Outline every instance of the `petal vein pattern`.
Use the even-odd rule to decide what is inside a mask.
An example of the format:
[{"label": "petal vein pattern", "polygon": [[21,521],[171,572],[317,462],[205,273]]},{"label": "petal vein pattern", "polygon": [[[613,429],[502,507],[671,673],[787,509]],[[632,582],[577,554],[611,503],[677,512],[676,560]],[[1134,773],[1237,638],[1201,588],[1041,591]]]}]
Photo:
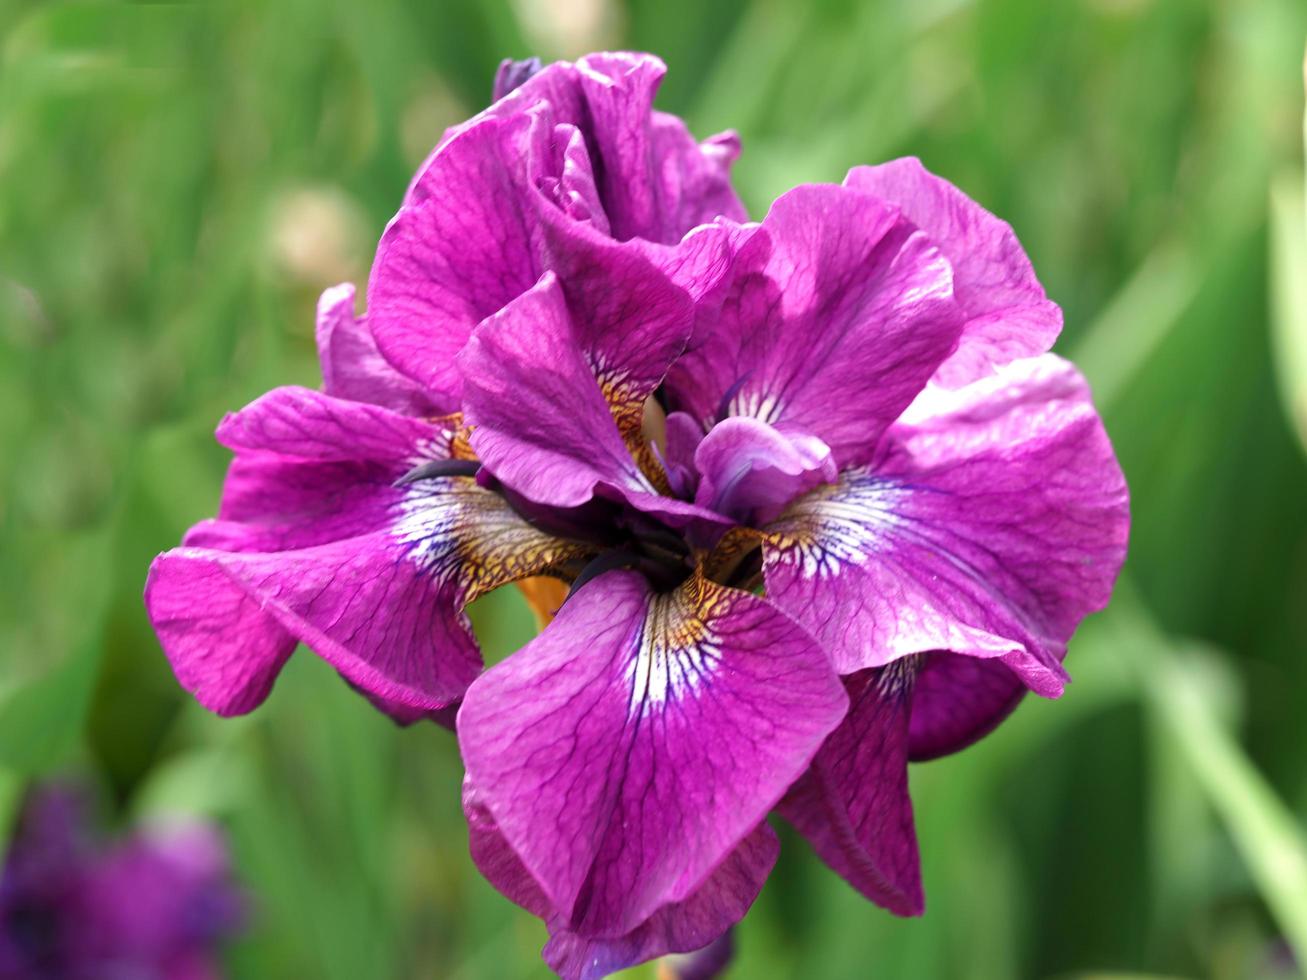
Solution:
[{"label": "petal vein pattern", "polygon": [[749,417],[781,429],[796,429],[823,441],[841,467],[865,462],[882,432],[909,405],[956,346],[965,320],[953,296],[952,265],[933,243],[893,207],[869,195],[843,187],[816,185],[797,188],[777,199],[762,224],[737,231],[735,264],[714,318],[701,317],[686,355],[674,365],[667,379],[670,408],[686,412],[708,429],[724,415]]},{"label": "petal vein pattern", "polygon": [[762,599],[693,577],[672,594],[657,595],[635,572],[609,572],[586,585],[571,598],[539,638],[472,684],[459,717],[459,737],[468,773],[500,830],[569,928],[589,936],[621,936],[637,926],[662,906],[686,899],[771,808],[802,770],[845,711],[847,698],[824,654],[806,633]]},{"label": "petal vein pattern", "polygon": [[808,493],[771,526],[764,548],[768,596],[825,642],[842,674],[883,665],[901,656],[941,649],[979,657],[1000,657],[1036,693],[1058,697],[1066,680],[1060,663],[1068,639],[1081,618],[1105,605],[1124,554],[1129,521],[1125,485],[1082,378],[1067,363],[1050,355],[1008,365],[992,378],[955,392],[931,388],[888,433],[871,465],[843,472],[838,483]]},{"label": "petal vein pattern", "polygon": [[[705,620],[693,615],[679,591],[668,597],[656,597],[652,604],[638,644],[638,651],[628,671],[631,694],[629,714],[633,719],[649,708],[664,704],[670,698],[681,699],[691,695],[710,680],[710,676],[720,664],[722,649],[718,638],[707,628]],[[712,612],[704,609],[709,618]]]},{"label": "petal vein pattern", "polygon": [[592,365],[607,365],[610,381],[619,363],[627,381],[638,378],[641,398],[653,390],[680,348],[690,327],[685,305],[666,293],[612,289],[615,295],[589,309],[612,308],[597,320],[571,309],[558,277],[547,273],[536,286],[481,323],[457,359],[464,376],[464,411],[472,430],[471,443],[490,471],[515,491],[540,504],[574,508],[603,493],[624,500],[636,508],[681,523],[692,520],[726,524],[726,519],[690,502],[663,495],[632,453],[618,426],[624,414],[613,399],[617,391],[630,403],[630,390],[603,389]]},{"label": "petal vein pattern", "polygon": [[830,866],[866,897],[899,915],[919,915],[925,908],[907,776],[909,712],[914,679],[918,669],[916,658],[904,658],[882,668],[860,672],[845,679],[851,702],[848,716],[824,744],[806,775],[793,787],[779,809]]},{"label": "petal vein pattern", "polygon": [[729,265],[725,230],[712,223],[719,217],[742,221],[746,215],[730,187],[728,170],[739,146],[728,136],[697,144],[679,120],[650,110],[654,92],[665,69],[660,61],[648,55],[594,55],[578,62],[549,65],[476,118],[449,131],[420,171],[379,246],[368,290],[369,315],[382,353],[443,401],[458,401],[461,378],[451,362],[478,322],[530,287],[546,271],[556,271],[571,287],[597,265],[637,263],[652,283],[671,281],[696,298],[714,289]]},{"label": "petal vein pattern", "polygon": [[1060,332],[1063,320],[1060,307],[1048,300],[1025,253],[1010,226],[973,201],[951,183],[927,171],[916,158],[904,158],[873,166],[859,166],[850,171],[843,185],[865,191],[900,208],[906,217],[935,241],[953,265],[955,294],[968,319],[958,349],[938,370],[933,381],[954,389],[989,375],[996,368],[1014,360],[1046,353]]},{"label": "petal vein pattern", "polygon": [[604,938],[571,930],[503,837],[470,780],[464,783],[464,810],[469,824],[469,846],[474,862],[490,882],[503,894],[546,921],[551,936],[542,953],[551,967],[565,980],[598,980],[626,967],[669,953],[687,953],[700,950],[720,937],[741,920],[758,895],[777,858],[780,842],[766,821],[756,826],[717,866],[698,889],[683,901],[666,904],[628,933]]},{"label": "petal vein pattern", "polygon": [[454,579],[460,582],[459,599],[465,604],[500,586],[549,571],[568,559],[583,556],[585,547],[553,537],[529,525],[507,506],[503,498],[478,486],[473,478],[460,477],[434,481],[408,489],[400,508],[402,515],[392,532],[398,541],[408,546],[408,556],[436,580]]},{"label": "petal vein pattern", "polygon": [[423,710],[440,709],[459,697],[480,669],[480,657],[462,606],[486,591],[586,553],[582,545],[553,538],[523,521],[502,498],[464,476],[393,485],[418,462],[448,457],[457,433],[448,427],[302,389],[278,389],[223,422],[219,437],[238,452],[228,479],[221,519],[196,525],[180,547],[157,558],[147,583],[146,606],[179,681],[209,708],[223,714],[244,713],[261,703],[297,642],[304,642],[372,698]]}]

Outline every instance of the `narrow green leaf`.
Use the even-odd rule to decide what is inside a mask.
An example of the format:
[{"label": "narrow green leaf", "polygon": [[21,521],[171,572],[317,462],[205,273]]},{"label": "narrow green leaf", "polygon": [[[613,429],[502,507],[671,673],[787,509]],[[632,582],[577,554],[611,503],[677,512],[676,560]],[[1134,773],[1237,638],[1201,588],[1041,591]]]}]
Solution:
[{"label": "narrow green leaf", "polygon": [[8,694],[0,704],[0,765],[26,775],[36,775],[51,771],[65,762],[80,738],[97,677],[103,646],[100,630],[110,594],[110,580],[102,570],[109,567],[113,526],[67,544],[69,567],[80,571],[69,584],[69,596],[78,596],[77,622],[72,633],[72,648],[54,668]]},{"label": "narrow green leaf", "polygon": [[8,769],[0,768],[0,868],[4,867],[7,850],[14,822],[17,817],[17,809],[21,800],[24,781],[20,775]]},{"label": "narrow green leaf", "polygon": [[1293,946],[1301,963],[1307,955],[1307,850],[1299,824],[1231,735],[1218,721],[1200,681],[1178,659],[1169,655],[1154,676],[1151,693],[1156,707],[1172,729],[1179,746],[1235,842],[1286,940]]},{"label": "narrow green leaf", "polygon": [[1225,718],[1230,713],[1221,700],[1229,694],[1229,682],[1202,669],[1205,652],[1193,645],[1181,646],[1165,638],[1139,605],[1127,583],[1118,588],[1113,620],[1121,635],[1116,647],[1135,668],[1148,704],[1174,740],[1178,753],[1193,773],[1210,804],[1224,824],[1283,935],[1302,962],[1307,962],[1307,842],[1295,817],[1233,737]]},{"label": "narrow green leaf", "polygon": [[1283,403],[1299,440],[1307,447],[1307,213],[1301,175],[1283,174],[1273,182],[1271,190],[1271,326],[1275,368]]},{"label": "narrow green leaf", "polygon": [[1139,374],[1177,324],[1196,295],[1201,279],[1196,263],[1184,248],[1169,242],[1155,250],[1082,335],[1069,354],[1092,384],[1096,403],[1104,413]]}]

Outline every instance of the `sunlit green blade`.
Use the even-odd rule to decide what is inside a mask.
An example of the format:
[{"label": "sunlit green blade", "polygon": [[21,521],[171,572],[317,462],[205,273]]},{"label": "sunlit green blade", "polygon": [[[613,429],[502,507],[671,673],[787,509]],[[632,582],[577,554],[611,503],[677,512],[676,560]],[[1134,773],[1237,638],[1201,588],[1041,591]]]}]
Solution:
[{"label": "sunlit green blade", "polygon": [[1170,332],[1174,330],[1198,290],[1199,270],[1192,256],[1181,246],[1169,243],[1149,256],[1123,288],[1085,330],[1068,354],[1083,372],[1093,388],[1095,401],[1102,411],[1109,410],[1151,359]]},{"label": "sunlit green blade", "polygon": [[1272,330],[1278,381],[1286,411],[1300,439],[1307,447],[1307,215],[1302,178],[1296,174],[1282,174],[1271,187],[1271,265]]},{"label": "sunlit green blade", "polygon": [[1136,605],[1132,592],[1119,599],[1113,622],[1118,634],[1118,655],[1135,667],[1151,710],[1166,724],[1174,744],[1232,837],[1262,895],[1288,941],[1301,957],[1307,952],[1307,838],[1303,828],[1236,741],[1223,717],[1222,697],[1229,697],[1229,686],[1205,667],[1206,656],[1200,646],[1167,640]]},{"label": "sunlit green blade", "polygon": [[[80,604],[75,618],[59,624],[72,649],[46,672],[0,695],[0,767],[29,775],[41,775],[67,763],[82,735],[103,651],[101,632],[110,590],[103,570],[110,560],[113,527],[66,544],[66,552],[60,556],[65,586],[79,596]],[[6,657],[50,655],[37,645],[35,629],[27,643],[4,652]],[[30,664],[14,664],[15,670],[30,669]]]}]

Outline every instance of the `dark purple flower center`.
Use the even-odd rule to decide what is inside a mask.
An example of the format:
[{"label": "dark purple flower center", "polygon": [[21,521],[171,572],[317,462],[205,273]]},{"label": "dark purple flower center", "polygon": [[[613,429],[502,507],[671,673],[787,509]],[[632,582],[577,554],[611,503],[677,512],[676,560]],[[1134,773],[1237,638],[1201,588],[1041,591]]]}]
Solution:
[{"label": "dark purple flower center", "polygon": [[[719,486],[714,503],[726,520],[712,521],[690,518],[680,521],[644,511],[601,486],[593,499],[577,507],[565,508],[537,503],[516,492],[477,460],[449,459],[426,462],[415,467],[394,482],[397,488],[428,480],[474,477],[478,485],[499,495],[517,515],[533,527],[548,534],[589,545],[589,553],[554,570],[570,583],[569,595],[605,572],[623,568],[640,572],[659,593],[674,590],[699,568],[707,577],[721,584],[749,589],[758,585],[762,568],[760,538],[732,541],[729,557],[722,558],[718,545],[734,523],[748,528],[754,512],[751,505],[736,506],[737,501],[749,499],[750,487],[768,478],[764,468],[760,476],[757,450],[748,446],[725,478],[718,472]],[[652,430],[645,434],[657,465],[668,474],[663,496],[689,504],[703,504],[695,499],[704,477],[694,467],[693,449],[708,437],[695,422],[689,435],[681,436],[680,459],[668,456],[660,408]],[[723,404],[724,411],[731,401],[729,393]],[[786,485],[781,493],[795,489]]]}]

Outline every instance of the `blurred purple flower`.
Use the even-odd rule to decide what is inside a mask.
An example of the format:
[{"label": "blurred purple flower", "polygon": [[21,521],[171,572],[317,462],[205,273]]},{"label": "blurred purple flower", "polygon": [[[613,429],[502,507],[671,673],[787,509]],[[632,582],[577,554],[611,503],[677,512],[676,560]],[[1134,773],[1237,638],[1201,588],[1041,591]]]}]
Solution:
[{"label": "blurred purple flower", "polygon": [[[324,392],[279,388],[221,423],[218,438],[236,452],[218,520],[199,524],[152,568],[146,604],[179,680],[213,711],[238,714],[259,705],[299,640],[400,721],[457,715],[473,859],[498,889],[549,923],[548,962],[565,977],[594,978],[654,956],[706,948],[744,915],[774,863],[778,844],[765,818],[775,806],[856,889],[900,915],[923,908],[906,762],[958,750],[996,725],[1026,690],[1061,695],[1066,644],[1081,618],[1105,604],[1126,551],[1127,491],[1083,378],[1048,351],[1062,324],[1010,228],[912,159],[852,171],[842,185],[804,185],[780,197],[762,222],[749,224],[727,181],[734,136],[695,143],[679,120],[649,108],[663,66],[648,55],[595,55],[577,64],[501,68],[495,105],[441,139],[381,240],[362,320],[350,286],[327,292],[318,311]],[[572,586],[555,620],[523,650],[485,673],[463,607],[489,588],[543,574]]]},{"label": "blurred purple flower", "polygon": [[201,824],[143,830],[108,848],[89,835],[81,803],[68,790],[47,790],[34,794],[20,819],[0,882],[0,976],[17,980],[84,980],[123,977],[164,980],[206,980],[220,976],[215,954],[220,942],[240,929],[244,916],[244,901],[229,879],[226,851],[215,829]]}]

